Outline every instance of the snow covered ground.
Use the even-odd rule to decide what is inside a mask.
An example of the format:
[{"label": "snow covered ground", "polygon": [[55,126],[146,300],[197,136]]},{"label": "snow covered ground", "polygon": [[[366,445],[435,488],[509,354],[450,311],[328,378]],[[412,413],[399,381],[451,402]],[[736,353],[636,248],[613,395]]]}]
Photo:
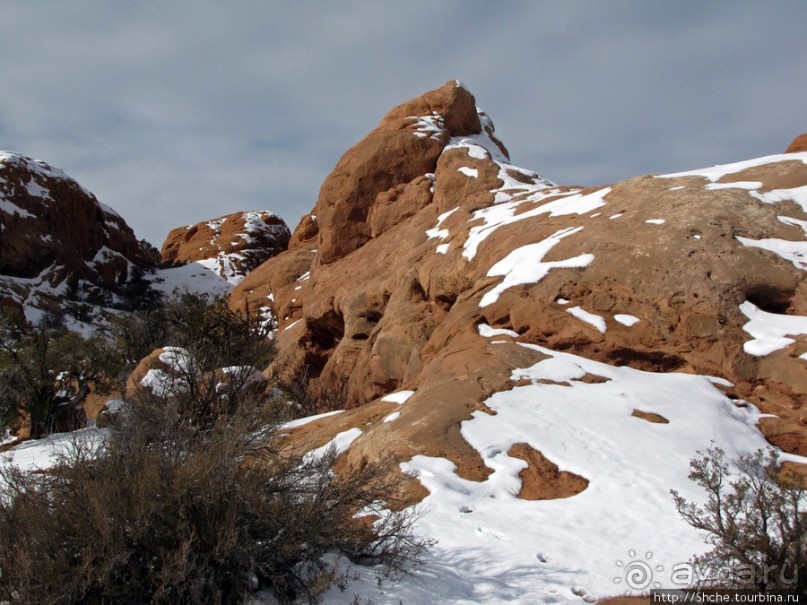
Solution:
[{"label": "snow covered ground", "polygon": [[[485,482],[468,481],[456,476],[454,464],[446,459],[418,456],[401,465],[431,492],[421,505],[423,515],[417,533],[439,540],[427,555],[425,564],[396,585],[385,581],[378,587],[369,569],[353,568],[363,578],[343,591],[335,588],[326,596],[325,603],[349,603],[356,593],[379,604],[414,603],[418,604],[531,603],[591,602],[605,596],[640,593],[655,586],[673,587],[672,570],[708,548],[698,533],[679,518],[669,491],[674,488],[691,501],[704,496],[688,478],[690,458],[713,443],[725,449],[729,458],[768,445],[755,426],[761,415],[750,405],[729,400],[716,385],[727,383],[719,379],[686,374],[645,372],[625,367],[616,367],[535,346],[504,342],[498,346],[527,346],[550,356],[532,367],[513,371],[513,380],[527,379],[531,384],[495,394],[486,402],[496,415],[478,412],[460,427],[463,435],[493,471]],[[506,454],[515,443],[527,443],[557,465],[591,481],[582,493],[565,499],[528,501],[517,498],[522,484],[518,474],[527,464]],[[628,570],[642,563],[651,571],[645,583],[631,587],[626,580]],[[666,417],[668,424],[654,423],[631,415],[634,409]],[[579,381],[587,373],[605,378],[604,382],[591,384]],[[782,454],[782,459],[797,460],[795,456]]]},{"label": "snow covered ground", "polygon": [[175,290],[187,290],[191,292],[216,296],[226,296],[236,285],[225,279],[219,274],[216,259],[209,259],[206,261],[192,262],[182,266],[164,269],[158,269],[151,277],[147,276],[155,289],[169,295]]},{"label": "snow covered ground", "polygon": [[[761,415],[752,406],[728,399],[716,385],[727,383],[719,379],[688,374],[644,372],[626,367],[616,367],[572,355],[507,340],[495,346],[528,346],[549,357],[528,368],[513,370],[512,379],[526,385],[492,395],[486,402],[495,415],[479,412],[462,424],[461,432],[493,472],[485,482],[473,482],[458,477],[450,460],[419,455],[401,465],[404,471],[418,478],[431,493],[420,506],[423,516],[417,527],[418,535],[439,540],[426,554],[425,563],[399,582],[377,582],[372,568],[351,566],[358,577],[343,590],[332,588],[323,603],[349,604],[356,594],[377,604],[466,604],[591,602],[603,596],[641,592],[657,585],[671,588],[673,569],[707,548],[700,535],[678,518],[669,490],[674,488],[689,499],[700,500],[703,494],[687,479],[689,459],[715,442],[731,456],[767,445],[755,426]],[[526,443],[565,470],[581,476],[591,482],[582,493],[565,499],[530,501],[519,499],[520,473],[527,463],[506,454],[515,443]],[[104,438],[102,429],[86,429],[71,435],[56,435],[40,441],[24,443],[2,457],[31,470],[50,466],[59,450],[75,436],[94,444]],[[626,582],[628,568],[642,563],[651,571],[646,584],[630,586]],[[333,441],[344,452],[362,430],[351,428]],[[668,424],[652,423],[632,415],[634,409],[666,417]],[[399,392],[386,399],[404,404],[411,392]],[[604,381],[591,383],[579,381],[585,374],[600,376]],[[497,337],[501,331],[482,329],[483,336]],[[807,461],[784,453],[782,459]]]}]

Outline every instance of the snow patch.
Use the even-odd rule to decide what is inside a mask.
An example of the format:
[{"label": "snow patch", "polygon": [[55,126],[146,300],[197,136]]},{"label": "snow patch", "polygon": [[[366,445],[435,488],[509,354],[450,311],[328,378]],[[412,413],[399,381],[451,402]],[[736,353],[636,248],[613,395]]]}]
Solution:
[{"label": "snow patch", "polygon": [[700,176],[706,178],[712,182],[715,182],[727,175],[741,172],[748,169],[773,163],[788,161],[800,161],[807,165],[807,152],[802,153],[797,153],[779,154],[757,158],[749,160],[706,168],[697,169],[676,173],[659,175],[655,178],[677,178],[691,176]]},{"label": "snow patch", "polygon": [[401,412],[393,412],[384,418],[383,422],[386,423],[392,422],[396,420],[400,417]]},{"label": "snow patch", "polygon": [[343,413],[343,410],[336,410],[294,420],[283,423],[278,427],[281,429],[292,429],[297,428],[318,420]]},{"label": "snow patch", "polygon": [[603,317],[584,310],[582,307],[576,306],[566,310],[566,312],[570,314],[584,322],[589,324],[602,333],[606,333],[606,323]]},{"label": "snow patch", "polygon": [[763,249],[773,253],[790,262],[799,269],[807,271],[807,241],[793,241],[774,238],[755,240],[739,236],[735,238],[742,244],[747,247]]},{"label": "snow patch", "polygon": [[736,181],[738,182],[724,183],[711,183],[705,187],[708,190],[717,190],[734,188],[738,188],[748,190],[755,190],[760,188],[764,185],[760,182],[744,181]]},{"label": "snow patch", "polygon": [[[528,379],[532,384],[497,393],[485,402],[495,415],[478,411],[460,427],[463,436],[493,472],[484,482],[470,481],[457,476],[455,464],[443,458],[417,456],[400,467],[429,489],[417,531],[439,541],[426,555],[426,564],[409,579],[387,590],[371,588],[364,595],[379,603],[419,603],[438,602],[450,604],[580,602],[579,593],[596,600],[620,592],[613,579],[624,572],[615,564],[635,549],[653,553],[653,562],[664,567],[656,579],[669,587],[672,566],[708,549],[699,533],[679,517],[668,490],[677,489],[686,499],[701,502],[704,494],[688,477],[690,459],[713,441],[731,457],[768,445],[755,426],[760,416],[753,407],[739,408],[715,387],[715,379],[688,374],[644,372],[626,367],[619,368],[532,345],[525,346],[550,357],[529,368],[513,371],[512,380]],[[590,480],[584,492],[567,499],[528,501],[518,498],[524,461],[506,455],[514,443],[526,443],[563,469]],[[663,415],[670,424],[652,424],[630,416],[636,408]],[[597,385],[574,381],[587,373],[610,379]],[[567,382],[564,386],[538,383],[542,378]]]},{"label": "snow patch", "polygon": [[496,329],[485,323],[480,323],[477,327],[479,334],[483,337],[488,338],[505,335],[515,338],[519,336],[517,332],[507,329]]},{"label": "snow patch", "polygon": [[308,463],[313,463],[318,461],[328,454],[333,451],[336,456],[340,455],[345,452],[349,448],[353,441],[361,435],[363,431],[358,428],[352,428],[338,434],[328,443],[305,454],[304,461]]},{"label": "snow patch", "polygon": [[805,213],[807,210],[807,186],[793,188],[773,190],[765,193],[751,192],[752,196],[761,202],[769,204],[791,201],[799,205]]},{"label": "snow patch", "polygon": [[381,398],[381,401],[395,403],[400,404],[404,404],[410,397],[414,395],[415,391],[409,390],[403,390],[395,392],[386,395]]},{"label": "snow patch", "polygon": [[751,335],[754,339],[743,344],[744,351],[750,355],[757,356],[765,356],[788,346],[797,341],[787,336],[807,335],[807,317],[803,316],[785,315],[774,314],[763,311],[748,300],[739,306],[740,310],[750,321],[743,326],[743,330]]},{"label": "snow patch", "polygon": [[628,314],[614,314],[614,320],[623,325],[630,327],[641,321],[638,317]]},{"label": "snow patch", "polygon": [[582,230],[582,226],[560,230],[539,243],[529,244],[515,249],[489,269],[487,276],[505,276],[501,282],[483,296],[479,306],[483,308],[497,301],[502,292],[512,287],[530,283],[537,283],[553,269],[560,268],[580,268],[588,266],[594,259],[593,254],[584,254],[571,258],[559,261],[543,261],[544,256],[563,239]]},{"label": "snow patch", "polygon": [[409,128],[414,128],[414,135],[419,138],[429,138],[436,141],[442,141],[446,135],[444,118],[436,113],[428,116],[410,116],[405,119],[413,120],[413,123],[408,125]]}]

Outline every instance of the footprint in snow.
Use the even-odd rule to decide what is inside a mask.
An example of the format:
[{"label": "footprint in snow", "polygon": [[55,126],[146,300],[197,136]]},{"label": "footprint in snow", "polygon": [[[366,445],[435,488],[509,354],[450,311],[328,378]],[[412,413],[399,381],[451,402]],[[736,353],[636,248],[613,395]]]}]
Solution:
[{"label": "footprint in snow", "polygon": [[504,534],[495,530],[493,530],[481,526],[477,526],[477,532],[482,534],[486,534],[490,535],[498,540],[503,541],[510,539]]}]

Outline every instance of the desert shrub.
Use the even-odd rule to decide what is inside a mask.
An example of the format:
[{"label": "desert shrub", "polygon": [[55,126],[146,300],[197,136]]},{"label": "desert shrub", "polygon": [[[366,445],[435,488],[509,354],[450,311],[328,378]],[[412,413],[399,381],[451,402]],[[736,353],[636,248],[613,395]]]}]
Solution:
[{"label": "desert shrub", "polygon": [[807,594],[807,491],[793,479],[784,478],[778,469],[776,452],[759,450],[752,454],[744,454],[732,462],[737,471],[731,471],[722,448],[712,447],[691,460],[689,478],[706,490],[707,499],[703,507],[689,502],[676,491],[672,492],[678,512],[687,523],[703,532],[714,549],[692,561],[702,584],[719,587],[770,589],[798,589],[802,595]]},{"label": "desert shrub", "polygon": [[[134,359],[156,347],[171,347],[173,372],[164,374],[164,384],[157,394],[147,388],[139,396],[170,400],[187,420],[198,427],[211,427],[222,414],[232,414],[248,399],[253,403],[264,398],[262,391],[264,385],[259,370],[268,364],[274,353],[273,343],[266,334],[259,319],[247,313],[233,311],[224,299],[210,299],[206,296],[186,292],[168,300],[152,313],[144,317],[119,321],[119,334],[125,334],[121,347]],[[136,339],[147,337],[138,344]]]},{"label": "desert shrub", "polygon": [[112,335],[131,369],[144,357],[156,348],[167,346],[179,347],[187,350],[203,363],[203,370],[232,365],[251,365],[263,368],[271,358],[273,348],[260,319],[250,314],[248,310],[238,311],[231,309],[224,298],[185,291],[175,291],[172,296],[160,299],[157,303],[111,320]]},{"label": "desert shrub", "polygon": [[[334,555],[343,555],[354,561],[377,564],[382,574],[399,571],[417,558],[427,543],[414,537],[412,511],[387,512],[384,501],[393,505],[397,486],[386,463],[373,463],[333,474],[334,453],[321,457],[290,457],[277,450],[274,434],[285,405],[251,387],[251,376],[271,358],[272,344],[250,316],[233,312],[223,301],[187,294],[166,302],[147,315],[149,323],[128,322],[130,342],[120,348],[124,362],[149,338],[160,338],[158,346],[173,345],[179,374],[174,387],[158,394],[145,390],[131,397],[114,416],[104,442],[92,444],[77,436],[47,473],[27,473],[13,467],[0,467],[0,600],[16,603],[240,603],[257,589],[270,589],[281,602],[315,601],[325,588],[341,578]],[[50,356],[72,343],[75,351],[84,351],[86,342],[74,335],[48,342],[45,330],[33,332],[34,349],[48,352],[36,357],[42,389],[51,389],[60,360]],[[29,327],[8,325],[4,333],[9,342],[24,343]],[[7,346],[7,354],[19,353],[20,347]]]},{"label": "desert shrub", "polygon": [[315,376],[311,366],[303,363],[291,362],[275,371],[274,381],[276,387],[290,406],[290,411],[294,417],[304,417],[344,408],[347,400],[347,382],[332,374],[325,377],[321,376]]},{"label": "desert shrub", "polygon": [[0,599],[16,603],[240,603],[255,590],[269,588],[282,603],[315,602],[322,591],[338,579],[340,572],[329,553],[340,553],[354,560],[379,564],[382,572],[398,571],[417,558],[426,544],[412,536],[413,513],[379,511],[395,486],[385,479],[388,469],[376,463],[336,475],[331,472],[333,453],[320,459],[287,458],[272,448],[272,410],[260,405],[244,406],[231,415],[221,416],[211,430],[202,431],[185,421],[181,410],[172,402],[142,402],[127,407],[105,444],[94,447],[78,440],[63,453],[57,465],[46,474],[28,474],[7,466],[0,471]]}]

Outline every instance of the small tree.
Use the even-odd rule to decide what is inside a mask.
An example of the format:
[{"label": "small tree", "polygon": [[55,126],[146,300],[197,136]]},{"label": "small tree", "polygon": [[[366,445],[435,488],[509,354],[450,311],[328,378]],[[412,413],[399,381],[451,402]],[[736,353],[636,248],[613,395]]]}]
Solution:
[{"label": "small tree", "polygon": [[693,560],[702,584],[720,587],[770,589],[799,589],[803,595],[807,587],[807,491],[794,480],[784,478],[778,468],[776,452],[759,450],[752,454],[744,454],[732,462],[737,470],[732,472],[721,447],[711,447],[691,460],[689,478],[705,489],[708,497],[703,507],[689,502],[675,490],[671,492],[679,513],[687,523],[705,533],[707,541],[715,547],[711,551]]},{"label": "small tree", "polygon": [[82,403],[92,388],[106,388],[110,386],[108,378],[121,361],[115,350],[102,338],[94,337],[86,339],[62,327],[52,327],[44,323],[32,325],[17,313],[1,313],[0,318],[0,403],[4,420],[8,423],[21,416],[26,417],[30,425],[30,437],[37,438],[57,430],[72,430],[83,426]]}]

